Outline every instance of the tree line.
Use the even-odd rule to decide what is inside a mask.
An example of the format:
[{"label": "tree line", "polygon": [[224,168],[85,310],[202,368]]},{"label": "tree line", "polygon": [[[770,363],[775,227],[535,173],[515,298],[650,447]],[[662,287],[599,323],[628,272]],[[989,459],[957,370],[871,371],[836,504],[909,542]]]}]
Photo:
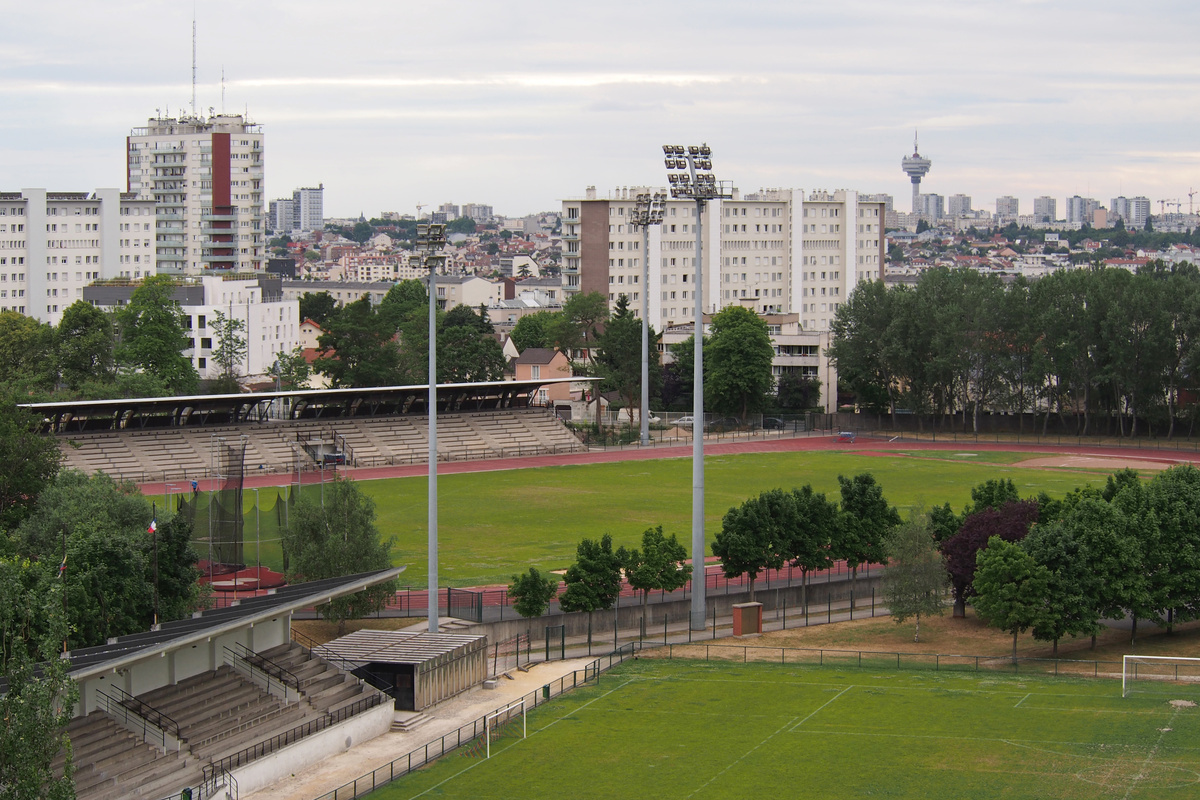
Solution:
[{"label": "tree line", "polygon": [[881,282],[861,283],[836,313],[828,355],[838,368],[840,389],[852,394],[858,408],[876,414],[915,413],[920,425],[932,419],[978,432],[982,413],[1004,412],[1040,414],[1043,433],[1055,414],[1066,428],[1070,417],[1079,435],[1106,433],[1132,437],[1144,432],[1173,436],[1184,426],[1190,436],[1195,420],[1196,363],[1200,353],[1200,273],[1194,265],[1155,262],[1135,272],[1101,266],[1057,271],[1031,283],[1020,276],[1006,286],[999,277],[965,269],[930,269],[913,285],[886,286]]}]

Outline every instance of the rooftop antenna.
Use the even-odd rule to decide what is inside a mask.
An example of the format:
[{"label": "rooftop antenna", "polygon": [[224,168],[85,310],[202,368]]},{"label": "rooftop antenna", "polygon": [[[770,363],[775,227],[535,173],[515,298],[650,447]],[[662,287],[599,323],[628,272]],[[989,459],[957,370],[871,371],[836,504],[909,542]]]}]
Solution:
[{"label": "rooftop antenna", "polygon": [[197,116],[196,107],[197,60],[197,36],[196,15],[195,4],[193,10],[192,39],[192,82],[191,105],[193,119]]},{"label": "rooftop antenna", "polygon": [[221,110],[223,116],[225,113],[225,74],[223,65],[222,64],[221,79]]}]

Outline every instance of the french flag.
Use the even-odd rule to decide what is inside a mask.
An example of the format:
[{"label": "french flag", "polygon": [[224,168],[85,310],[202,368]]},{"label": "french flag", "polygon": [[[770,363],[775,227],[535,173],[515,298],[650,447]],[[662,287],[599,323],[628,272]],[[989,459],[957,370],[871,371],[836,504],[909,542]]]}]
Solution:
[{"label": "french flag", "polygon": [[157,523],[155,517],[150,524],[148,528],[148,533],[154,534],[157,529]]}]

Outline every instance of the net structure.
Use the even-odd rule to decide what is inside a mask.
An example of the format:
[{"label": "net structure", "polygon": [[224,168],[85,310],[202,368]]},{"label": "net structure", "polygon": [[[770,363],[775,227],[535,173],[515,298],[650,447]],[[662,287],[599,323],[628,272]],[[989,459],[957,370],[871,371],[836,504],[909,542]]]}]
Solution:
[{"label": "net structure", "polygon": [[1122,659],[1122,698],[1136,692],[1179,693],[1182,689],[1189,697],[1200,692],[1200,658],[1187,657],[1132,655],[1124,655]]},{"label": "net structure", "polygon": [[498,742],[504,739],[524,739],[527,735],[525,700],[523,698],[485,717],[485,758],[490,758],[491,749],[494,742]]}]

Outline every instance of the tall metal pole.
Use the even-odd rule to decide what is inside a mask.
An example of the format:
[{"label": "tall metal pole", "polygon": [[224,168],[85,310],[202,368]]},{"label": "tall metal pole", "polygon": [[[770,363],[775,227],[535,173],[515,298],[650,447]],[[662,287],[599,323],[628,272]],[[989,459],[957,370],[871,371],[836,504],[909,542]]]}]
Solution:
[{"label": "tall metal pole", "polygon": [[429,307],[428,435],[429,442],[428,463],[428,614],[430,634],[439,632],[438,583],[438,561],[437,446],[437,383],[436,350],[436,270],[431,266],[437,262],[430,260]]},{"label": "tall metal pole", "polygon": [[696,234],[695,273],[693,291],[695,301],[694,346],[693,464],[692,533],[692,596],[690,614],[690,629],[695,630],[704,630],[706,626],[706,592],[704,512],[705,486],[704,459],[704,435],[705,431],[703,365],[703,281],[701,216],[705,201],[697,197],[695,208],[696,218],[694,227]]},{"label": "tall metal pole", "polygon": [[640,442],[643,447],[649,444],[649,337],[648,329],[649,299],[649,223],[648,219],[642,221],[642,247],[643,275],[642,279],[641,372]]}]

